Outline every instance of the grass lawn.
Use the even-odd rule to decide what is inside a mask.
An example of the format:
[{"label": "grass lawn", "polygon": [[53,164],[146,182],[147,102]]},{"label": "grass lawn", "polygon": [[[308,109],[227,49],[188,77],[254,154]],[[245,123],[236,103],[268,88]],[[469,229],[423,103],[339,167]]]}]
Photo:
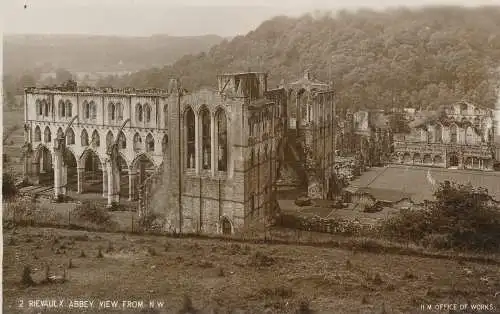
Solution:
[{"label": "grass lawn", "polygon": [[[193,307],[205,313],[257,313],[295,313],[301,301],[308,300],[310,308],[317,313],[381,313],[384,306],[387,313],[419,313],[420,304],[459,303],[473,303],[492,304],[500,311],[500,296],[495,296],[500,290],[499,266],[453,260],[358,252],[348,250],[289,245],[269,245],[243,244],[221,240],[181,239],[153,236],[138,236],[43,228],[19,228],[4,232],[3,303],[5,313],[29,313],[16,308],[20,300],[26,302],[31,299],[64,299],[68,305],[69,300],[95,300],[94,306],[86,313],[139,313],[139,309],[123,308],[123,301],[143,300],[147,306],[150,299],[166,302],[164,308],[153,313],[177,313],[183,306],[185,294],[190,297]],[[50,265],[51,274],[62,275],[66,269],[68,281],[61,283],[42,283],[45,263]],[[36,285],[24,287],[19,284],[24,265],[31,265]],[[98,300],[119,301],[119,305],[114,311],[98,308]],[[77,313],[67,307],[57,313]],[[103,258],[97,257],[99,247],[103,248]],[[70,258],[74,267],[68,269]],[[43,313],[56,313],[46,309]],[[80,257],[82,250],[86,256]]]}]

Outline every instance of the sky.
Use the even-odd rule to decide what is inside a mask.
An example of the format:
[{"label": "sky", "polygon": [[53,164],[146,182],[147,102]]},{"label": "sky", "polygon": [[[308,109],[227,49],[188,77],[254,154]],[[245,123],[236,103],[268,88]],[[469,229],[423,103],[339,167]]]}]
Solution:
[{"label": "sky", "polygon": [[3,34],[83,34],[133,36],[149,36],[155,34],[167,34],[175,36],[191,36],[209,34],[216,34],[222,36],[232,36],[245,34],[259,26],[262,22],[276,15],[285,15],[296,16],[317,10],[329,10],[365,8],[382,9],[388,7],[408,6],[413,7],[428,5],[461,5],[468,6],[491,5],[500,5],[500,0],[356,0],[343,1],[327,0],[162,0],[1,0],[0,4]]}]

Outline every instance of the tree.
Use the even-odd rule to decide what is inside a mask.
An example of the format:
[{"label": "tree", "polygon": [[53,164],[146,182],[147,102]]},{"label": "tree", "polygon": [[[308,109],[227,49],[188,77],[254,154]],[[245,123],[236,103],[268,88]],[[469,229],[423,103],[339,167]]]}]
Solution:
[{"label": "tree", "polygon": [[3,197],[5,200],[9,200],[15,197],[17,193],[17,189],[15,185],[15,182],[13,176],[9,173],[5,172],[3,173],[2,188],[2,193]]}]

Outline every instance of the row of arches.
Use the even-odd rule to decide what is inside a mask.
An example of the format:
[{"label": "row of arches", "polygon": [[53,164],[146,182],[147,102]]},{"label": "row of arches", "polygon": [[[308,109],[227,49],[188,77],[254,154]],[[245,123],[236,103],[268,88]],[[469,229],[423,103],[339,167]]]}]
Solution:
[{"label": "row of arches", "polygon": [[[195,160],[199,160],[201,168],[207,170],[212,168],[212,157],[216,161],[214,170],[223,171],[227,171],[228,167],[228,143],[227,120],[225,111],[221,108],[217,109],[213,117],[206,106],[202,106],[197,118],[193,109],[187,106],[184,116],[185,134],[185,160],[187,169],[195,169],[197,164]],[[197,138],[197,125],[201,127]],[[214,143],[215,151],[211,150]],[[214,129],[214,133],[212,136],[212,126]]]},{"label": "row of arches", "polygon": [[[36,107],[36,112],[38,116],[43,116],[47,117],[51,115],[53,113],[53,109],[52,104],[48,101],[44,99],[44,100],[37,99],[35,103]],[[73,105],[70,100],[63,101],[65,100],[59,100],[57,110],[58,108],[58,117],[72,117],[73,115]]]},{"label": "row of arches", "polygon": [[[133,140],[133,147],[134,151],[139,151],[143,149],[147,152],[155,152],[155,141],[152,134],[148,133],[145,139],[145,147],[143,147],[143,140],[139,133],[135,133]],[[92,134],[91,141],[89,141],[89,136],[85,128],[81,131],[80,140],[81,146],[88,146],[91,144],[96,147],[100,147],[100,136],[96,129]],[[119,149],[127,149],[127,142],[126,137],[123,131],[119,132],[117,140],[118,140]],[[75,134],[72,128],[69,128],[66,133],[66,145],[75,145]],[[45,126],[43,142],[46,143],[50,143],[52,139],[51,131],[49,127]],[[35,128],[34,142],[42,142],[42,135],[40,127],[37,125]],[[109,130],[106,136],[106,147],[110,146],[114,141],[114,134]],[[168,136],[164,135],[162,139],[162,152],[166,152],[166,146],[168,143]],[[63,137],[63,131],[60,127],[57,132],[58,137]]]}]

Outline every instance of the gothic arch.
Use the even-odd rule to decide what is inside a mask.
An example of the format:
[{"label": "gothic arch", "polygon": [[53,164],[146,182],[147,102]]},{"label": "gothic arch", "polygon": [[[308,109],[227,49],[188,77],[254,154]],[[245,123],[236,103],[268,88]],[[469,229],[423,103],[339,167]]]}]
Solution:
[{"label": "gothic arch", "polygon": [[63,100],[59,100],[58,105],[58,116],[61,117],[65,117],[65,110],[66,112],[65,104]]},{"label": "gothic arch", "polygon": [[145,104],[144,105],[144,110],[143,108],[144,114],[145,122],[148,123],[151,121],[151,112],[152,114],[151,106],[147,103]]},{"label": "gothic arch", "polygon": [[65,106],[66,108],[65,112],[67,117],[72,117],[73,113],[72,115],[72,108],[73,106],[70,100],[66,100]]},{"label": "gothic arch", "polygon": [[153,137],[151,133],[148,133],[146,137],[146,152],[154,152],[155,150],[155,142]]},{"label": "gothic arch", "polygon": [[114,103],[112,102],[111,101],[108,105],[108,117],[109,121],[114,121],[116,117],[116,107]]},{"label": "gothic arch", "polygon": [[37,125],[35,128],[35,136],[34,134],[35,140],[33,141],[37,142],[41,142],[42,137],[41,134],[41,130],[39,126]]},{"label": "gothic arch", "polygon": [[63,138],[64,136],[64,132],[62,128],[60,127],[59,127],[56,134],[57,134],[57,138]]},{"label": "gothic arch", "polygon": [[142,149],[142,138],[137,131],[134,135],[133,140],[133,147],[134,151],[137,151]]},{"label": "gothic arch", "polygon": [[40,143],[36,148],[33,155],[32,160],[36,164],[40,157],[40,153],[44,150],[48,152],[51,158],[52,158],[52,153],[50,149],[44,144]]},{"label": "gothic arch", "polygon": [[143,120],[143,109],[141,104],[139,103],[136,104],[136,110],[135,108],[136,114],[136,121],[138,122],[142,122]]},{"label": "gothic arch", "polygon": [[206,170],[211,169],[211,127],[211,113],[206,105],[202,105],[199,110],[199,124],[201,127],[202,160],[202,168]]},{"label": "gothic arch", "polygon": [[48,102],[44,99],[42,102],[44,111],[44,116],[48,117],[49,115],[49,106]]},{"label": "gothic arch", "polygon": [[186,168],[190,169],[195,168],[195,161],[197,157],[195,147],[195,130],[196,118],[193,110],[191,106],[187,106],[184,112],[184,126],[185,130],[184,134],[185,142],[184,140],[185,150],[185,155],[184,153],[186,164]]},{"label": "gothic arch", "polygon": [[84,119],[89,119],[90,117],[90,104],[85,100],[83,103],[83,113]]},{"label": "gothic arch", "polygon": [[42,105],[40,99],[36,99],[36,114],[40,116],[41,115],[43,114],[43,110]]},{"label": "gothic arch", "polygon": [[92,134],[92,141],[93,145],[95,145],[97,147],[101,146],[100,145],[100,136],[97,130],[94,130]]},{"label": "gothic arch", "polygon": [[234,232],[234,226],[230,218],[225,215],[224,215],[220,217],[219,225],[220,223],[220,232],[225,235],[233,234]]},{"label": "gothic arch", "polygon": [[52,139],[51,138],[51,131],[49,127],[47,126],[46,125],[44,132],[44,142],[46,143],[50,143]]},{"label": "gothic arch", "polygon": [[218,108],[215,114],[215,124],[217,140],[217,145],[216,149],[217,153],[217,167],[218,171],[228,171],[228,132],[227,128],[228,124],[227,121],[227,117],[224,108]]},{"label": "gothic arch", "polygon": [[94,120],[97,118],[97,106],[94,101],[91,101],[89,107],[90,105],[90,117],[93,121]]},{"label": "gothic arch", "polygon": [[66,133],[66,145],[74,145],[75,143],[75,134],[72,128],[69,128]]},{"label": "gothic arch", "polygon": [[150,155],[151,154],[145,153],[141,153],[136,156],[135,157],[131,163],[130,166],[132,169],[136,169],[137,167],[137,162],[142,158],[146,158],[152,163],[155,168],[157,168],[157,166],[154,160]]},{"label": "gothic arch", "polygon": [[111,146],[114,142],[114,136],[111,130],[108,130],[107,134],[106,135],[106,148]]},{"label": "gothic arch", "polygon": [[119,101],[116,105],[116,119],[119,121],[123,120],[123,106]]},{"label": "gothic arch", "polygon": [[81,145],[84,146],[88,146],[89,144],[89,139],[87,131],[84,128],[81,133],[80,139],[81,141]]},{"label": "gothic arch", "polygon": [[120,131],[117,138],[118,140],[119,149],[126,149],[127,145],[127,140],[125,135],[123,131]]},{"label": "gothic arch", "polygon": [[96,150],[93,149],[89,147],[83,151],[78,159],[79,163],[84,166],[87,156],[88,158],[89,154],[92,154],[98,157],[99,163],[104,164],[103,159]]}]

